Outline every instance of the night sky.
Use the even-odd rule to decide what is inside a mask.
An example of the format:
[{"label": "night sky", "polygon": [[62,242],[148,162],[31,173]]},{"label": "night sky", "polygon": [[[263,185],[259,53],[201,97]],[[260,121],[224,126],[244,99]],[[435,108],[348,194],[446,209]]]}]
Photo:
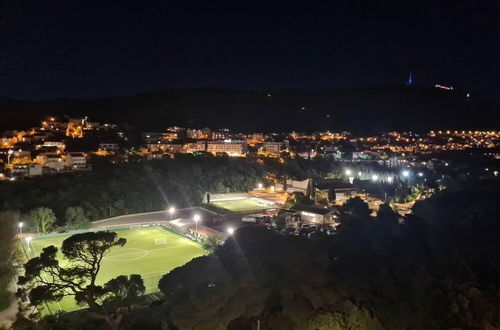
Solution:
[{"label": "night sky", "polygon": [[295,89],[324,89],[391,84],[403,84],[411,70],[416,85],[444,84],[470,91],[475,96],[500,99],[500,1],[325,1],[324,5],[305,0],[299,3],[279,2],[233,1],[230,5],[207,1],[197,4],[184,1],[78,0],[0,0],[0,95],[19,98],[96,97],[122,95],[163,88],[218,87],[258,90]]}]

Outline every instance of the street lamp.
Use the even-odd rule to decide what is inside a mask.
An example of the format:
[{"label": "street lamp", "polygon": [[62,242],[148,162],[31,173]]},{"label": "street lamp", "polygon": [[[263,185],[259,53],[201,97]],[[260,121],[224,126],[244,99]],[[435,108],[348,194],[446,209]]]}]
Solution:
[{"label": "street lamp", "polygon": [[409,171],[408,170],[404,170],[402,173],[404,177],[408,177],[409,175]]},{"label": "street lamp", "polygon": [[174,207],[170,207],[168,210],[168,211],[170,214],[171,222],[173,219],[173,214],[175,213],[175,209]]},{"label": "street lamp", "polygon": [[32,238],[33,237],[29,236],[25,238],[27,244],[28,250],[27,248],[28,255],[30,252],[30,243],[32,239]]},{"label": "street lamp", "polygon": [[233,235],[234,233],[234,228],[233,227],[229,227],[228,229],[227,227],[227,231],[229,235]]},{"label": "street lamp", "polygon": [[262,189],[263,188],[263,184],[261,183],[258,184],[258,189]]},{"label": "street lamp", "polygon": [[200,220],[200,216],[199,214],[195,214],[194,216],[195,226],[196,238],[198,241],[198,223]]},{"label": "street lamp", "polygon": [[24,222],[20,222],[19,221],[18,226],[20,233],[21,237],[22,235],[22,229],[24,224],[22,223]]},{"label": "street lamp", "polygon": [[10,160],[12,153],[13,155],[13,150],[11,149],[9,149],[7,153],[8,153],[8,165],[10,165]]},{"label": "street lamp", "polygon": [[393,177],[392,176],[388,176],[387,179],[388,183],[390,183],[390,185],[393,181]]},{"label": "street lamp", "polygon": [[373,181],[377,181],[378,179],[378,175],[372,175],[372,179]]},{"label": "street lamp", "polygon": [[419,177],[423,177],[424,173],[423,175],[423,172],[419,172],[418,175]]},{"label": "street lamp", "polygon": [[347,176],[351,175],[352,171],[351,173],[351,170],[347,169],[346,168],[345,173]]}]

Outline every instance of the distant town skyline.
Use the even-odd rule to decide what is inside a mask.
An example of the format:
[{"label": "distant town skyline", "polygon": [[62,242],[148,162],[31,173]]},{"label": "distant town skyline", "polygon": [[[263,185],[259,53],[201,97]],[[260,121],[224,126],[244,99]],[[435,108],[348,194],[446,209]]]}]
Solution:
[{"label": "distant town skyline", "polygon": [[64,1],[58,0],[23,3],[9,0],[0,3],[0,96],[35,99],[65,97],[100,97],[131,94],[165,88],[219,87],[250,90],[327,89],[381,85],[404,85],[410,72],[415,86],[445,85],[468,91],[472,96],[499,99],[500,47],[498,31],[499,4],[494,1],[413,1],[386,3],[339,1],[328,4],[282,5],[271,3],[234,4],[208,3],[192,5],[159,1]]}]

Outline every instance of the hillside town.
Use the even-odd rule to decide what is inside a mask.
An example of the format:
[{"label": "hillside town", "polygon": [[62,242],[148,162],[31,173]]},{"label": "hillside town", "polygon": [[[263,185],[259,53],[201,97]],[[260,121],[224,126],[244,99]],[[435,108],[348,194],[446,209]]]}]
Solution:
[{"label": "hillside town", "polygon": [[[493,150],[500,145],[500,131],[495,131],[445,130],[430,131],[426,135],[409,132],[390,132],[376,136],[363,137],[353,136],[349,132],[281,133],[238,133],[225,129],[169,127],[162,132],[146,132],[139,134],[134,134],[115,124],[94,122],[88,118],[62,119],[54,117],[48,117],[37,126],[27,130],[5,131],[1,133],[0,144],[0,179],[13,181],[20,179],[73,172],[91,171],[93,162],[107,161],[113,164],[132,161],[156,160],[166,158],[174,158],[177,154],[208,155],[219,157],[241,157],[302,158],[306,159],[323,158],[344,162],[375,162],[389,167],[414,166],[418,163],[419,156],[432,155],[442,152],[472,150]],[[418,164],[430,169],[446,163],[437,158],[431,158]],[[500,158],[499,152],[487,153],[492,158]]]}]

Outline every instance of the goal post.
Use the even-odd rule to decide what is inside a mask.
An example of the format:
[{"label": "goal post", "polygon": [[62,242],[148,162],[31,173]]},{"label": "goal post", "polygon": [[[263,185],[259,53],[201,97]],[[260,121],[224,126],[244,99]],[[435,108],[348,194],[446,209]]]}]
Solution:
[{"label": "goal post", "polygon": [[155,241],[155,245],[163,245],[167,243],[167,242],[166,238],[156,238]]}]

